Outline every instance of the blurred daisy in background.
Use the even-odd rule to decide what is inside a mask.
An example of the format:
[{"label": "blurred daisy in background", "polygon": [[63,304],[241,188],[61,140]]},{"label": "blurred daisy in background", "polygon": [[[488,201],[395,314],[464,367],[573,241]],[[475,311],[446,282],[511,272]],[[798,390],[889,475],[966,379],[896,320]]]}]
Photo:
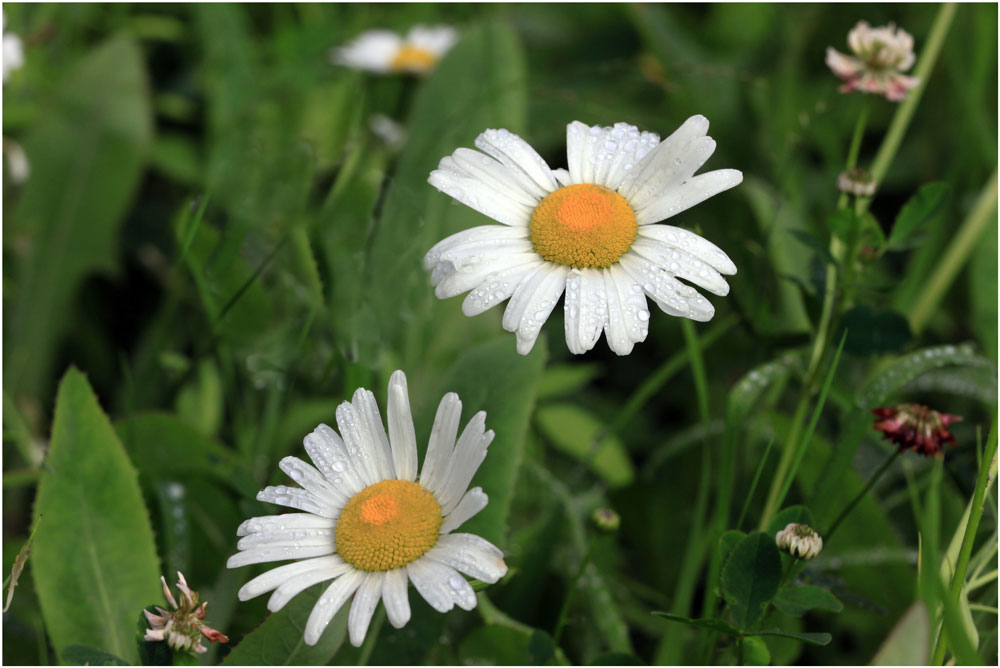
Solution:
[{"label": "blurred daisy in background", "polygon": [[404,373],[396,370],[388,386],[388,436],[372,393],[361,388],[335,412],[340,433],[322,424],[304,439],[305,448],[315,467],[295,457],[284,457],[279,467],[302,487],[266,487],[256,498],[306,512],[253,518],[239,526],[239,552],[228,559],[228,568],[292,559],[300,560],[272,569],[246,583],[237,594],[242,601],[273,591],[267,609],[277,611],[300,592],[317,583],[333,580],[310,613],[304,632],[304,642],[314,646],[333,617],[353,594],[348,623],[351,644],[360,647],[378,602],[382,599],[390,624],[399,629],[410,619],[407,585],[411,581],[424,599],[438,612],[448,612],[455,605],[470,611],[478,603],[472,587],[459,572],[492,584],[508,571],[501,551],[490,542],[471,533],[451,533],[484,508],[489,500],[481,488],[466,489],[486,455],[495,432],[485,429],[485,412],[476,413],[458,437],[462,403],[452,392],[442,397],[433,425],[422,471],[417,477],[417,447]]},{"label": "blurred daisy in background", "polygon": [[827,50],[826,63],[844,83],[840,88],[842,93],[857,91],[882,95],[892,102],[905,99],[907,92],[919,83],[920,79],[902,74],[912,66],[915,60],[913,49],[913,36],[891,23],[887,26],[872,28],[866,21],[860,21],[848,34],[848,44],[856,57],[845,55],[830,47]]},{"label": "blurred daisy in background", "polygon": [[457,31],[449,26],[430,26],[416,25],[410,29],[405,37],[389,30],[381,29],[366,31],[345,46],[334,48],[330,55],[334,63],[357,69],[379,73],[405,72],[423,74],[429,72],[457,41]]},{"label": "blurred daisy in background", "polygon": [[6,32],[6,15],[2,12],[2,59],[3,81],[5,84],[13,70],[21,68],[24,64],[24,53],[22,40],[17,34]]},{"label": "blurred daisy in background", "polygon": [[567,347],[576,355],[590,350],[604,331],[611,350],[622,356],[631,352],[635,343],[645,339],[648,329],[647,295],[667,314],[706,322],[714,316],[714,306],[681,278],[718,295],[728,295],[729,287],[721,274],[736,274],[736,267],[723,251],[691,231],[658,223],[742,182],[742,173],[729,168],[693,176],[715,150],[716,142],[707,135],[708,119],[694,115],[665,140],[623,122],[606,128],[574,122],[567,126],[568,169],[551,169],[536,151],[518,136],[506,130],[486,130],[474,142],[483,153],[462,147],[443,159],[428,180],[435,188],[503,224],[471,228],[442,240],[423,259],[438,297],[444,299],[469,291],[462,307],[467,316],[477,315],[510,298],[501,325],[516,335],[518,353],[528,354],[563,291]]}]

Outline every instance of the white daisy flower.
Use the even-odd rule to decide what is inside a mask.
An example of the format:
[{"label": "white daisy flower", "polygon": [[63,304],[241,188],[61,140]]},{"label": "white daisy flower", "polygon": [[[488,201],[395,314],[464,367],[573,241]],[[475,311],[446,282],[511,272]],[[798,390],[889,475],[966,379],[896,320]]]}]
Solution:
[{"label": "white daisy flower", "polygon": [[363,33],[345,46],[336,48],[330,54],[335,63],[353,68],[380,73],[398,72],[425,73],[431,70],[457,40],[457,31],[449,26],[431,26],[415,25],[405,37],[389,30],[377,29]]},{"label": "white daisy flower", "polygon": [[22,67],[25,61],[22,40],[17,34],[6,32],[6,15],[2,12],[2,66],[3,82],[6,82],[13,71]]},{"label": "white daisy flower", "polygon": [[630,353],[635,343],[645,339],[648,329],[647,295],[667,314],[703,321],[712,319],[715,307],[680,278],[718,295],[727,295],[730,288],[720,274],[736,274],[736,268],[727,255],[711,243],[690,231],[658,223],[742,182],[742,172],[728,169],[693,175],[715,151],[715,141],[706,135],[710,123],[704,116],[693,116],[665,140],[623,122],[607,128],[574,122],[567,126],[568,169],[551,169],[526,141],[506,130],[485,130],[474,143],[486,155],[463,147],[443,159],[428,180],[435,188],[503,224],[475,227],[450,236],[433,247],[423,259],[436,294],[441,300],[469,291],[462,307],[465,315],[474,316],[510,298],[501,325],[516,335],[518,353],[527,354],[533,347],[542,326],[565,290],[565,330],[568,349],[578,355],[591,349],[604,330],[610,348],[620,356]]},{"label": "white daisy flower", "polygon": [[393,373],[388,388],[388,437],[373,394],[361,388],[337,409],[336,416],[341,435],[323,423],[303,440],[314,467],[295,457],[284,457],[279,467],[302,487],[270,486],[258,493],[257,499],[306,512],[251,518],[239,526],[239,552],[228,559],[229,569],[257,563],[296,559],[293,563],[277,567],[249,581],[237,593],[242,601],[273,591],[267,609],[277,611],[300,592],[317,583],[333,580],[310,613],[304,632],[304,642],[314,646],[335,614],[353,594],[348,623],[351,644],[361,646],[378,601],[382,599],[390,624],[399,629],[411,618],[407,590],[409,581],[434,609],[446,613],[456,605],[470,611],[478,603],[472,587],[459,572],[492,584],[508,572],[501,550],[475,534],[453,532],[487,505],[488,498],[481,488],[466,489],[485,457],[495,432],[485,429],[485,411],[475,414],[457,439],[462,403],[454,392],[445,395],[439,403],[422,471],[417,477],[417,447],[404,372]]}]

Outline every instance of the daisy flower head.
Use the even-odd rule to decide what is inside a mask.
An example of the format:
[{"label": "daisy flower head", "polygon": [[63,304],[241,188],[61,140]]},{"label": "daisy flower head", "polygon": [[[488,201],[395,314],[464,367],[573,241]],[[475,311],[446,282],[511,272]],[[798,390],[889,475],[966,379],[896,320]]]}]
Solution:
[{"label": "daisy flower head", "polygon": [[272,591],[267,609],[278,612],[289,600],[310,586],[332,580],[309,615],[304,632],[304,642],[314,646],[335,614],[354,595],[347,622],[351,644],[361,646],[378,601],[383,601],[390,624],[399,629],[409,621],[408,582],[434,609],[445,613],[456,605],[468,611],[476,607],[476,595],[461,573],[494,584],[508,571],[501,550],[475,534],[453,532],[487,505],[488,499],[480,487],[466,489],[486,455],[495,432],[485,429],[485,412],[476,413],[458,436],[462,404],[457,395],[449,393],[442,398],[435,417],[422,470],[418,478],[417,449],[405,375],[397,370],[391,377],[388,390],[388,434],[371,391],[357,389],[351,402],[343,402],[335,412],[340,434],[323,423],[304,439],[304,447],[314,466],[294,457],[283,458],[279,467],[300,486],[269,486],[257,494],[259,500],[304,511],[249,519],[238,527],[238,553],[228,559],[229,568],[274,561],[297,560],[254,577],[238,591],[241,601]]},{"label": "daisy flower head", "polygon": [[22,39],[17,35],[6,31],[6,17],[5,12],[2,15],[2,64],[3,82],[5,83],[13,71],[22,67],[25,63]]},{"label": "daisy flower head", "polygon": [[405,37],[390,30],[376,29],[364,32],[345,46],[335,48],[330,56],[335,63],[356,69],[379,73],[392,73],[405,72],[423,74],[428,73],[456,42],[458,35],[456,30],[449,26],[430,26],[416,25],[411,28]]},{"label": "daisy flower head", "polygon": [[888,100],[897,102],[905,99],[907,92],[919,83],[920,79],[902,74],[914,64],[913,36],[891,23],[887,26],[872,28],[866,21],[859,21],[849,34],[848,43],[854,56],[845,55],[830,47],[827,50],[826,63],[837,76],[844,82],[840,89],[842,93],[857,91],[885,96]]},{"label": "daisy flower head", "polygon": [[728,295],[729,287],[721,274],[736,274],[736,267],[725,253],[704,238],[685,229],[658,223],[742,182],[742,173],[731,168],[693,175],[715,151],[715,141],[707,135],[708,119],[694,115],[666,139],[623,122],[605,128],[576,122],[567,125],[567,169],[552,169],[526,141],[506,130],[485,130],[474,143],[483,153],[461,147],[441,161],[428,182],[456,200],[503,224],[470,228],[449,237],[432,247],[423,260],[436,294],[441,300],[469,291],[461,307],[467,316],[475,316],[509,298],[501,324],[516,335],[518,353],[530,353],[544,323],[564,293],[565,338],[570,351],[578,355],[592,349],[603,331],[613,352],[628,355],[636,343],[645,339],[648,329],[647,295],[667,314],[706,322],[715,315],[712,304],[681,278],[718,295]]}]

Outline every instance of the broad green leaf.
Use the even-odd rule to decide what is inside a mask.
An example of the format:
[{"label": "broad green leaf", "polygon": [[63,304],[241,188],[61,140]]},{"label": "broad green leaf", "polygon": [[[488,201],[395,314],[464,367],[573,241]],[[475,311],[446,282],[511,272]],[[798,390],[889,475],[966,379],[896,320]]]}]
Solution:
[{"label": "broad green leaf", "polygon": [[640,666],[647,665],[639,658],[630,654],[619,652],[609,652],[598,656],[588,665],[595,666]]},{"label": "broad green leaf", "polygon": [[133,663],[137,657],[132,637],[135,614],[148,604],[160,601],[159,570],[152,530],[135,471],[83,373],[71,367],[60,384],[56,402],[51,445],[39,486],[34,512],[45,516],[35,538],[32,572],[48,634],[57,652],[74,643],[99,647]]},{"label": "broad green leaf", "polygon": [[144,412],[135,414],[117,422],[115,428],[132,460],[141,473],[153,480],[171,479],[176,480],[192,475],[207,475],[245,495],[255,497],[258,486],[233,452],[203,435],[171,414],[155,412]]},{"label": "broad green leaf", "polygon": [[51,369],[53,347],[70,321],[64,317],[82,280],[91,273],[112,271],[116,267],[118,227],[139,180],[144,159],[151,144],[152,121],[142,52],[130,38],[118,35],[99,46],[68,71],[24,142],[25,152],[31,156],[32,173],[15,213],[4,223],[5,254],[12,239],[22,239],[29,250],[11,262],[17,279],[5,288],[5,303],[10,297],[13,306],[5,306],[4,386],[21,395],[37,396],[49,390],[46,385]]},{"label": "broad green leaf", "polygon": [[462,425],[479,410],[487,411],[486,426],[496,434],[485,459],[469,487],[481,486],[490,498],[487,507],[462,527],[460,531],[476,533],[499,545],[504,544],[512,494],[521,462],[524,439],[545,361],[544,343],[540,342],[528,357],[517,354],[511,337],[506,335],[467,349],[454,363],[438,384],[439,391],[427,395],[434,398],[423,410],[425,431],[418,430],[418,441],[426,441],[438,399],[447,392],[456,392],[463,403]]},{"label": "broad green leaf", "polygon": [[911,247],[917,243],[921,228],[939,212],[950,189],[949,185],[945,183],[933,183],[922,186],[916,193],[903,207],[897,217],[893,226],[887,242],[887,247],[891,250],[903,250]]},{"label": "broad green leaf", "polygon": [[119,657],[100,649],[85,645],[76,644],[67,646],[61,654],[61,659],[64,664],[71,665],[104,666],[126,666],[130,664]]},{"label": "broad green leaf", "polygon": [[331,585],[328,581],[314,586],[297,595],[280,611],[269,615],[260,625],[244,636],[222,661],[220,665],[324,665],[334,657],[345,640],[350,603],[346,604],[334,617],[314,647],[305,643],[303,634],[309,615],[322,593]]},{"label": "broad green leaf", "polygon": [[829,633],[817,633],[795,632],[784,631],[779,629],[768,629],[748,633],[745,635],[752,636],[772,636],[788,638],[799,640],[807,643],[822,646],[828,645],[832,638]]},{"label": "broad green leaf", "polygon": [[458,655],[462,665],[532,665],[532,658],[529,650],[530,634],[504,626],[481,626],[468,634],[458,647]]},{"label": "broad green leaf", "polygon": [[722,571],[721,582],[723,594],[729,604],[733,618],[738,628],[745,630],[750,629],[764,613],[764,605],[776,594],[781,578],[781,559],[773,537],[766,533],[756,533],[748,536],[735,546]]},{"label": "broad green leaf", "polygon": [[726,561],[738,543],[742,541],[747,536],[744,532],[736,530],[728,530],[719,537],[719,543],[718,548],[720,551],[720,564],[724,565]]},{"label": "broad green leaf", "polygon": [[601,373],[601,367],[596,364],[566,364],[549,366],[544,373],[539,390],[539,401],[578,392],[584,390],[590,382]]},{"label": "broad green leaf", "polygon": [[811,512],[807,507],[798,505],[785,508],[778,512],[768,525],[767,532],[773,537],[780,531],[784,529],[789,523],[806,524],[816,529],[815,521]]},{"label": "broad green leaf", "polygon": [[652,615],[691,626],[730,635],[738,635],[740,631],[721,619],[709,618],[692,619],[684,616],[662,611],[653,611]]},{"label": "broad green leaf", "polygon": [[[503,128],[522,134],[525,123],[527,96],[524,56],[515,32],[502,22],[470,26],[457,44],[422,83],[415,96],[408,124],[409,139],[401,155],[371,242],[368,270],[368,295],[377,320],[378,334],[400,351],[409,346],[404,362],[425,356],[423,336],[432,336],[415,330],[436,298],[421,261],[424,255],[436,242],[462,229],[496,222],[456,201],[427,184],[427,178],[442,159],[460,147],[472,147],[477,136],[488,128]],[[460,299],[439,305],[450,314],[460,314]],[[442,327],[434,321],[433,334],[437,335]]]},{"label": "broad green leaf", "polygon": [[586,411],[573,404],[565,403],[549,403],[538,408],[535,419],[539,430],[554,447],[565,454],[581,461],[613,487],[627,486],[634,480],[635,472],[622,441],[613,433],[606,434],[595,451],[592,446],[598,435],[606,431],[606,426]]},{"label": "broad green leaf", "polygon": [[860,304],[844,313],[840,329],[833,338],[838,340],[846,329],[847,337],[844,348],[846,352],[856,355],[866,355],[901,352],[912,337],[909,322],[904,316],[893,310],[876,310],[864,304]]},{"label": "broad green leaf", "polygon": [[771,660],[771,654],[765,642],[762,638],[755,636],[748,636],[743,639],[743,657],[746,665],[765,666],[769,665]]},{"label": "broad green leaf", "polygon": [[177,411],[182,419],[203,435],[216,435],[222,422],[223,406],[222,385],[217,366],[213,360],[207,359],[199,362],[194,379],[179,390],[175,402]]},{"label": "broad green leaf", "polygon": [[811,249],[827,264],[837,264],[827,245],[819,238],[810,232],[803,230],[793,229],[788,231],[795,239]]},{"label": "broad green leaf", "polygon": [[925,604],[918,600],[906,611],[893,628],[871,661],[871,665],[907,665],[912,666],[927,665],[930,659],[931,628]]},{"label": "broad green leaf", "polygon": [[781,589],[773,600],[774,606],[784,613],[798,617],[802,616],[808,611],[816,609],[837,612],[842,611],[844,606],[830,591],[819,587],[810,585],[794,586],[789,585]]},{"label": "broad green leaf", "polygon": [[532,665],[547,665],[549,661],[555,657],[556,646],[553,639],[547,632],[537,629],[532,632],[529,640],[528,647]]}]

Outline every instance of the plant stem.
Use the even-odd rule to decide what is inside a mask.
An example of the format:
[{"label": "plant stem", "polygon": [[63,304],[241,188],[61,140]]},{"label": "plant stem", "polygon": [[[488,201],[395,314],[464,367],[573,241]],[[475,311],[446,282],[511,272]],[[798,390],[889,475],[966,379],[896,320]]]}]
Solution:
[{"label": "plant stem", "polygon": [[587,549],[571,582],[562,606],[559,613],[553,635],[553,642],[558,647],[561,636],[566,624],[569,609],[578,587],[580,579],[590,562],[597,540],[597,536],[592,536]]},{"label": "plant stem", "polygon": [[807,384],[798,403],[786,441],[782,451],[776,471],[771,484],[759,524],[759,530],[764,531],[777,510],[776,505],[779,491],[783,484],[785,476],[790,468],[795,455],[795,445],[803,428],[808,406],[808,398],[812,388],[807,379]]},{"label": "plant stem", "polygon": [[822,536],[825,545],[830,539],[835,531],[847,516],[862,499],[901,453],[903,450],[897,450],[888,457],[874,474],[870,478],[859,494],[854,498],[834,521],[826,532]]},{"label": "plant stem", "polygon": [[371,627],[365,638],[362,648],[360,652],[357,665],[362,666],[366,666],[377,642],[380,631],[385,622],[386,616],[384,606],[380,606],[376,612],[374,619],[372,620]]},{"label": "plant stem", "polygon": [[926,326],[927,322],[975,247],[977,241],[990,222],[995,220],[998,192],[997,171],[995,170],[977,199],[975,204],[935,268],[934,272],[926,283],[918,301],[910,314],[910,323],[914,333],[918,333]]},{"label": "plant stem", "polygon": [[[907,94],[906,99],[900,104],[873,162],[871,172],[877,188],[884,177],[899,147],[918,104],[926,87],[957,8],[954,3],[945,3],[940,8],[913,74],[919,79],[919,84]],[[867,210],[872,198],[866,198],[860,201],[862,213]]]},{"label": "plant stem", "polygon": [[[973,546],[983,511],[983,501],[996,454],[998,438],[996,420],[994,422],[977,478],[977,482],[974,492],[969,517],[948,595],[951,605],[958,607]],[[939,635],[931,665],[939,665],[943,663],[947,647],[945,639],[947,630],[943,629]]]}]

